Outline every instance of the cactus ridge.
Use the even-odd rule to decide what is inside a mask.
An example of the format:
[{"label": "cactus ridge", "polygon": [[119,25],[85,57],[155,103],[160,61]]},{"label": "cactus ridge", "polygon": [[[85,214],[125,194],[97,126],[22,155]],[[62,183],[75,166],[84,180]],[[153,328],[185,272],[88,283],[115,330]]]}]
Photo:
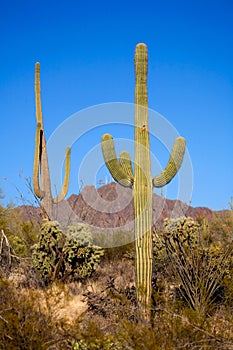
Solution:
[{"label": "cactus ridge", "polygon": [[161,187],[169,183],[178,171],[182,163],[185,150],[185,139],[181,137],[176,138],[167,167],[157,176],[152,178],[151,174],[150,153],[150,144],[148,126],[148,104],[147,83],[148,61],[147,47],[144,43],[140,43],[136,47],[134,59],[135,74],[136,78],[135,91],[135,141],[134,172],[133,172],[129,154],[125,151],[121,153],[119,162],[116,155],[113,138],[108,134],[102,135],[102,151],[106,165],[115,181],[124,186],[128,187],[132,187],[133,191],[135,244],[136,266],[136,276],[137,298],[140,311],[144,320],[150,320],[150,314],[152,287],[151,283],[152,277],[152,250],[153,246],[152,237],[152,207],[153,187]]},{"label": "cactus ridge", "polygon": [[64,199],[67,193],[68,189],[69,180],[70,172],[70,154],[71,150],[68,146],[66,150],[65,169],[65,173],[63,186],[61,192],[57,197],[53,199],[52,196],[50,176],[46,143],[45,135],[44,131],[41,101],[40,74],[40,64],[38,61],[35,65],[35,91],[36,113],[37,126],[36,127],[35,146],[34,159],[33,180],[33,184],[35,195],[40,199],[40,203],[43,210],[43,214],[45,218],[52,218],[53,210],[52,208],[54,203],[57,203]]},{"label": "cactus ridge", "polygon": [[125,172],[132,180],[133,182],[133,174],[132,165],[130,157],[130,154],[126,151],[122,151],[120,154],[119,163],[122,168]]}]

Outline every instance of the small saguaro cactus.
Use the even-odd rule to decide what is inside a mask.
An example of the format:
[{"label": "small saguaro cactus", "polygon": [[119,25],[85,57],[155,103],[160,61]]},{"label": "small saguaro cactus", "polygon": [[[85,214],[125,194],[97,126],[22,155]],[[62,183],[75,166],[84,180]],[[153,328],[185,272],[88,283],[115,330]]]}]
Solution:
[{"label": "small saguaro cactus", "polygon": [[37,122],[35,142],[34,163],[33,185],[35,194],[39,198],[44,218],[52,219],[53,215],[53,205],[63,200],[67,193],[68,189],[69,180],[70,172],[70,149],[71,148],[67,147],[66,152],[65,171],[64,182],[61,192],[57,197],[53,199],[52,194],[48,158],[46,146],[46,142],[43,123],[42,110],[41,106],[40,85],[40,63],[37,62],[35,66],[35,88],[36,110],[36,118]]},{"label": "small saguaro cactus", "polygon": [[162,187],[170,182],[178,171],[182,163],[185,150],[186,141],[183,137],[179,137],[175,140],[169,161],[165,169],[158,175],[152,178],[151,174],[150,153],[150,146],[148,126],[148,110],[147,87],[147,81],[148,59],[147,48],[145,44],[141,43],[136,46],[135,59],[135,73],[136,77],[135,96],[135,139],[134,146],[135,150],[134,165],[134,171],[133,171],[129,153],[124,151],[117,160],[113,138],[109,133],[102,136],[102,149],[105,162],[112,176],[117,182],[123,186],[132,188],[133,192],[134,214],[135,218],[134,223],[136,255],[136,276],[137,298],[140,312],[145,320],[150,320],[151,299],[152,285],[151,286],[152,274],[152,207],[153,187]]}]

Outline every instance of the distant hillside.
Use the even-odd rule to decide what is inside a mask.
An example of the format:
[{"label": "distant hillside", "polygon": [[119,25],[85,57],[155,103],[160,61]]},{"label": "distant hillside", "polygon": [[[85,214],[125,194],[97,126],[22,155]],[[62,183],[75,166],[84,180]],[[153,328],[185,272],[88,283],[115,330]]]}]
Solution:
[{"label": "distant hillside", "polygon": [[[85,186],[80,194],[76,195],[74,194],[54,207],[55,217],[63,226],[73,222],[83,222],[98,228],[119,228],[129,230],[133,230],[133,217],[132,190],[121,186],[115,183],[110,183],[97,189],[93,186]],[[209,208],[201,207],[194,208],[178,200],[169,200],[155,194],[153,196],[153,225],[160,225],[166,217],[174,218],[186,215],[194,218],[198,215],[203,215],[207,217],[212,217],[213,213]],[[34,219],[41,223],[42,219],[40,209],[32,206],[22,206],[15,209],[22,213],[23,220],[28,221]]]}]

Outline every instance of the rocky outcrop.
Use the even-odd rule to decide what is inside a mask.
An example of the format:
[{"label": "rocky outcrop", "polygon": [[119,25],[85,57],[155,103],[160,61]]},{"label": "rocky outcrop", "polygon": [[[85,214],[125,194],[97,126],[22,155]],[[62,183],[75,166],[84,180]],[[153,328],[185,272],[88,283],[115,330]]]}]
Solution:
[{"label": "rocky outcrop", "polygon": [[[133,230],[133,225],[134,215],[132,197],[132,190],[121,186],[115,183],[110,183],[97,189],[93,186],[85,186],[80,194],[77,195],[73,194],[67,199],[55,206],[55,218],[64,225],[76,222],[84,222],[97,228],[129,230]],[[169,200],[155,194],[153,196],[153,226],[161,225],[165,217],[174,218],[186,215],[195,218],[198,216],[212,217],[212,213],[211,209],[198,207],[194,208],[178,200]],[[16,209],[21,211],[24,221],[31,220],[33,216],[37,221],[41,221],[40,209],[34,207],[24,206]]]}]

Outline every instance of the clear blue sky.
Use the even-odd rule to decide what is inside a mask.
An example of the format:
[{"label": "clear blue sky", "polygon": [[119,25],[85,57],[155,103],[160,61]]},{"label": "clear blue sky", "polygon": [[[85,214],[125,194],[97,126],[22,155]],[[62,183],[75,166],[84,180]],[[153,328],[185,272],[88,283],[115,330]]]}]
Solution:
[{"label": "clear blue sky", "polygon": [[[112,102],[134,102],[134,75],[133,58],[135,46],[139,41],[147,44],[149,53],[149,106],[167,118],[170,122],[186,140],[194,172],[192,206],[207,206],[213,209],[229,208],[228,202],[233,194],[233,163],[232,159],[233,145],[233,2],[229,0],[196,0],[90,1],[69,0],[63,1],[14,1],[8,0],[0,3],[0,105],[1,127],[0,147],[1,151],[0,186],[6,194],[5,203],[11,199],[19,205],[17,187],[24,197],[28,196],[24,178],[32,177],[35,127],[34,82],[34,63],[40,61],[41,69],[42,99],[45,129],[47,139],[66,118],[80,110],[98,104]],[[72,153],[72,171],[77,173],[79,165],[77,146]],[[71,191],[78,193],[78,184],[73,175]]]}]

